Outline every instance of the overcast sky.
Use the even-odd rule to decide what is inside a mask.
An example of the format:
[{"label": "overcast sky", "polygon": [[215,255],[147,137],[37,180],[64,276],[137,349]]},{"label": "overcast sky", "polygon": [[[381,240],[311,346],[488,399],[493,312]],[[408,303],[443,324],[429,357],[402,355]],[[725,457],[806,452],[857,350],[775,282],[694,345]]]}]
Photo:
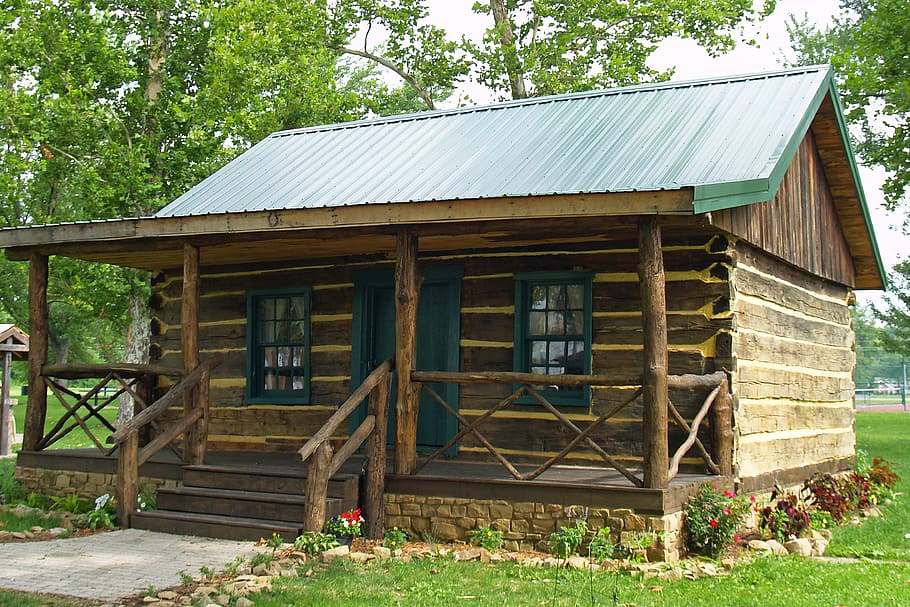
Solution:
[{"label": "overcast sky", "polygon": [[[665,42],[652,57],[651,65],[656,68],[676,67],[675,80],[741,74],[780,69],[783,58],[792,56],[786,26],[790,14],[807,17],[810,21],[820,25],[827,24],[838,12],[839,0],[778,0],[775,12],[755,29],[753,36],[760,44],[756,47],[742,45],[724,56],[713,58],[691,41],[673,39]],[[869,208],[872,214],[879,246],[886,268],[890,268],[910,246],[910,239],[900,231],[903,214],[888,214],[881,205],[883,199],[880,188],[885,176],[883,171],[861,167],[861,178]],[[454,38],[462,33],[478,39],[492,17],[474,14],[471,10],[474,0],[430,0],[431,20],[447,29]],[[880,294],[872,292],[858,292],[859,302],[880,301]],[[467,91],[476,103],[487,102],[476,88]]]}]

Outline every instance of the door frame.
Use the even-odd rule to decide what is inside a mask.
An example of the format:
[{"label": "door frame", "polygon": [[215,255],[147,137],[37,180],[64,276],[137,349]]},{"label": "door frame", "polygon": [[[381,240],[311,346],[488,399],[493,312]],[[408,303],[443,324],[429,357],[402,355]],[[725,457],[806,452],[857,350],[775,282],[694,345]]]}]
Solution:
[{"label": "door frame", "polygon": [[[373,347],[371,325],[367,320],[373,318],[373,293],[378,288],[395,288],[394,268],[373,268],[353,272],[354,295],[353,299],[352,324],[351,389],[356,389],[371,372],[361,364],[364,353]],[[447,299],[452,304],[448,312],[447,335],[450,346],[445,354],[447,369],[456,371],[460,370],[460,346],[461,296],[464,271],[463,266],[448,265],[444,266],[429,266],[418,269],[418,275],[423,284],[445,284],[447,291]],[[456,412],[460,409],[460,385],[453,383],[447,383],[441,395]],[[458,432],[458,421],[451,415],[443,411],[446,436],[451,437]],[[366,417],[366,407],[364,402],[351,417],[351,432]],[[458,443],[446,451],[446,455],[453,456],[458,454]],[[390,393],[389,402],[390,411],[396,404],[396,395]],[[436,450],[431,447],[418,445],[418,450],[424,452]],[[389,433],[389,445],[394,444],[394,435]]]}]

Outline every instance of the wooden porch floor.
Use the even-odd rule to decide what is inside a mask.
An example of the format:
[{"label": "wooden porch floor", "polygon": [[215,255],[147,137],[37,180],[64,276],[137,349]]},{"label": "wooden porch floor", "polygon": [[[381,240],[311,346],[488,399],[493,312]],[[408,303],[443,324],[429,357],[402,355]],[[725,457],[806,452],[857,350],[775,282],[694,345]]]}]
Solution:
[{"label": "wooden porch floor", "polygon": [[[638,488],[616,471],[608,468],[576,466],[555,466],[533,481],[517,481],[500,464],[451,460],[432,461],[415,476],[388,474],[386,480],[386,492],[395,494],[550,503],[607,508],[629,508],[641,513],[664,514],[679,511],[698,485],[706,481],[723,482],[724,478],[710,475],[680,473],[666,489]],[[208,451],[204,466],[258,473],[268,476],[306,477],[306,467],[295,453],[220,451]],[[112,473],[116,471],[116,457],[107,457],[93,449],[75,450],[49,450],[38,452],[20,452],[17,465],[37,468]],[[140,475],[182,481],[183,465],[171,451],[160,452],[141,468]],[[361,475],[363,458],[355,455],[342,468],[336,476]],[[534,466],[516,465],[520,472],[530,471]]]}]

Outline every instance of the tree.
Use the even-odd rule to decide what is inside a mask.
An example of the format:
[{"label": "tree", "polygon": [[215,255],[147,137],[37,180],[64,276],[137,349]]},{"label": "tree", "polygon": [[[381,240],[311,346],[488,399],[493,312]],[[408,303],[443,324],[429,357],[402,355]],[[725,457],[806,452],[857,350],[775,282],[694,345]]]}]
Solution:
[{"label": "tree", "polygon": [[[677,0],[654,0],[632,3],[622,0],[499,0],[473,3],[473,12],[489,16],[490,25],[479,42],[463,37],[457,45],[444,29],[429,24],[428,0],[353,0],[337,3],[331,15],[332,48],[390,69],[417,92],[427,108],[434,108],[438,102],[446,98],[458,82],[468,77],[490,90],[495,97],[512,99],[668,79],[673,71],[657,71],[646,64],[660,42],[672,36],[691,38],[715,55],[734,48],[739,29],[746,23],[763,18],[773,10],[777,0],[766,0],[759,9],[754,9],[752,0],[717,0],[710,2],[692,2]],[[368,45],[373,27],[384,30],[389,40],[382,46],[371,50]],[[354,48],[348,43],[358,32],[363,41],[362,48]]]},{"label": "tree", "polygon": [[882,336],[881,343],[886,350],[899,354],[904,357],[910,357],[910,260],[905,260],[896,264],[890,277],[889,293],[886,297],[888,307],[884,310],[876,310],[874,315],[890,329]]},{"label": "tree", "polygon": [[820,30],[809,24],[807,19],[792,19],[789,29],[798,64],[831,62],[837,73],[847,119],[856,128],[858,153],[866,162],[882,166],[890,173],[883,188],[887,207],[893,211],[906,197],[910,184],[910,56],[907,45],[910,38],[910,14],[905,0],[840,0],[841,13],[830,27]]},{"label": "tree", "polygon": [[[325,3],[318,0],[261,1],[239,0],[186,3],[160,0],[5,0],[0,18],[0,227],[151,214],[272,130],[360,118],[370,109],[394,110],[397,92],[373,82],[372,74],[360,72],[349,83],[371,89],[369,107],[358,90],[348,89],[335,52],[326,46]],[[60,258],[51,260],[49,285],[50,337],[56,361],[118,357],[123,347],[114,347],[132,315],[126,358],[138,363],[147,352],[147,275],[142,272]],[[27,327],[27,272],[22,264],[0,261],[5,288],[0,293],[0,307],[18,323]]]}]

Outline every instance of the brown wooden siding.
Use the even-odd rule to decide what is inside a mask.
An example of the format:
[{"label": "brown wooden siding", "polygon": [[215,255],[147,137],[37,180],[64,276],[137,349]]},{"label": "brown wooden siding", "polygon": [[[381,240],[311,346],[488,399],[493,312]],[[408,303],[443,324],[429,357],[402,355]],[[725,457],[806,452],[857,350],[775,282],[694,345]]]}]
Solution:
[{"label": "brown wooden siding", "polygon": [[731,282],[734,295],[732,305],[736,327],[732,342],[736,365],[733,375],[733,389],[736,399],[735,415],[737,446],[735,461],[741,478],[771,478],[775,473],[793,468],[818,467],[830,463],[836,468],[844,459],[852,456],[855,442],[852,374],[855,362],[850,311],[847,302],[851,295],[849,288],[812,276],[790,266],[740,241],[737,246]]},{"label": "brown wooden siding", "polygon": [[[324,421],[350,392],[354,270],[392,266],[391,260],[363,260],[311,267],[255,266],[203,270],[201,282],[200,340],[203,357],[218,352],[226,361],[213,373],[210,443],[211,447],[280,450],[298,448]],[[460,365],[462,371],[511,371],[513,367],[514,313],[514,274],[533,272],[587,271],[593,273],[593,373],[627,377],[640,375],[643,363],[636,241],[631,237],[610,243],[551,245],[517,249],[421,256],[420,265],[463,266]],[[671,373],[708,373],[731,365],[731,322],[729,276],[731,258],[728,239],[704,233],[683,237],[672,236],[664,240]],[[308,406],[244,405],[246,362],[246,292],[296,286],[312,287],[311,399]],[[520,405],[495,416],[485,429],[491,440],[517,460],[536,459],[560,450],[571,437],[537,405]],[[180,367],[180,275],[163,275],[154,288],[154,351],[159,363]],[[640,460],[641,409],[634,404],[617,416],[596,437],[608,451],[634,464]],[[593,388],[590,406],[563,408],[582,429],[609,405],[628,396],[635,387]],[[462,387],[460,410],[470,420],[509,394],[508,386],[480,385]],[[698,392],[671,394],[671,398],[690,420],[706,394]],[[463,458],[484,458],[486,453],[472,436],[461,442]],[[580,450],[574,459],[591,463],[599,461],[593,453]],[[672,430],[671,441],[676,446],[685,438],[679,430]]]},{"label": "brown wooden siding", "polygon": [[712,212],[713,224],[758,247],[815,275],[852,287],[856,281],[854,266],[817,148],[814,135],[810,130],[803,140],[785,175],[778,191],[771,201]]}]

